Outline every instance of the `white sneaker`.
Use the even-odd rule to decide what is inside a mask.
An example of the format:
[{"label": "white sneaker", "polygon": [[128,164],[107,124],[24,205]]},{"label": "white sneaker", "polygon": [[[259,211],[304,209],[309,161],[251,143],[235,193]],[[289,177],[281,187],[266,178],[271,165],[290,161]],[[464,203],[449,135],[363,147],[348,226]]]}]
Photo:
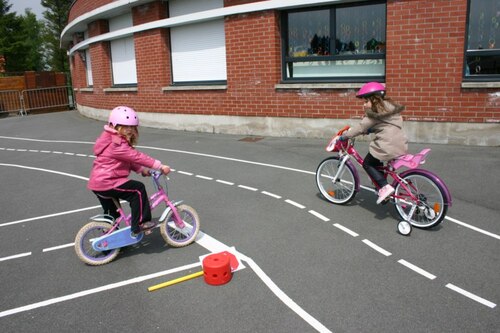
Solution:
[{"label": "white sneaker", "polygon": [[378,196],[379,196],[376,203],[379,204],[381,203],[395,191],[395,190],[391,185],[387,184],[378,191]]}]

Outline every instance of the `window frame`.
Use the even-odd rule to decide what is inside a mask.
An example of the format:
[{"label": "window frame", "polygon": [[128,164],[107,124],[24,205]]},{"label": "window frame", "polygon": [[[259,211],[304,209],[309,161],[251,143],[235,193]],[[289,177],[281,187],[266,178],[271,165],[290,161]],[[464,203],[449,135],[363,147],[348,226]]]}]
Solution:
[{"label": "window frame", "polygon": [[468,49],[469,41],[470,19],[471,19],[470,14],[473,1],[477,0],[468,0],[467,2],[466,25],[464,43],[464,54],[463,63],[462,78],[463,82],[500,82],[500,74],[467,75],[467,71],[468,65],[467,61],[468,57],[472,57],[477,56],[477,57],[486,56],[498,56],[500,62],[500,46],[495,49]]},{"label": "window frame", "polygon": [[[319,6],[287,10],[281,12],[281,27],[282,45],[281,49],[282,67],[282,73],[281,77],[282,83],[356,83],[369,81],[384,82],[386,78],[386,52],[382,53],[346,54],[337,54],[323,55],[319,58],[316,56],[294,57],[288,56],[289,41],[288,38],[288,14],[329,9],[330,21],[330,49],[332,49],[332,43],[335,44],[335,37],[337,36],[336,25],[336,10],[339,9],[381,4],[385,4],[385,41],[387,41],[387,1],[383,0],[377,1],[362,1],[355,3],[340,4],[324,6]],[[384,59],[384,74],[377,76],[344,76],[322,77],[313,77],[287,78],[287,67],[295,62],[343,61],[346,60],[379,60]]]}]

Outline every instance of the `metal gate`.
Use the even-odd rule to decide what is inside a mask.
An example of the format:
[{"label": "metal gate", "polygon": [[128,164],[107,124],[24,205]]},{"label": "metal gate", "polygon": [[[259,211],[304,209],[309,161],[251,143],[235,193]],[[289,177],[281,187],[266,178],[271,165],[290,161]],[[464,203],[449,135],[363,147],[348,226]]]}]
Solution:
[{"label": "metal gate", "polygon": [[49,111],[57,111],[74,108],[74,101],[71,86],[61,86],[57,87],[53,87],[34,89],[30,89],[19,91],[15,91],[11,90],[7,91],[0,91],[0,114],[16,113],[22,116],[26,115],[32,111],[44,110]]}]

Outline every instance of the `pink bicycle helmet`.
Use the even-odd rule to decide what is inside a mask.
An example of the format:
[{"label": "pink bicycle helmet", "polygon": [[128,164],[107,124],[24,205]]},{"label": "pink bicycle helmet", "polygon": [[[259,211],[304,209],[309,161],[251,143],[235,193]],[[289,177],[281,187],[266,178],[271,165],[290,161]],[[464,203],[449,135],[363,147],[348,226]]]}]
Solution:
[{"label": "pink bicycle helmet", "polygon": [[119,125],[130,126],[139,126],[139,120],[135,110],[129,107],[125,106],[118,106],[113,109],[110,114],[108,122],[115,126]]},{"label": "pink bicycle helmet", "polygon": [[358,98],[364,98],[373,95],[377,94],[383,96],[384,96],[385,92],[385,86],[380,83],[376,82],[371,82],[364,84],[357,93],[356,96]]}]

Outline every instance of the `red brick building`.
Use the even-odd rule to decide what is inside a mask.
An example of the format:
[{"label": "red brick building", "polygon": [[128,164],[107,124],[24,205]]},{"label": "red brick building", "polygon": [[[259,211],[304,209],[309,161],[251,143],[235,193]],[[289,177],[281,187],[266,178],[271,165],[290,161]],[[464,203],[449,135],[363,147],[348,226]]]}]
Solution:
[{"label": "red brick building", "polygon": [[328,137],[344,124],[354,124],[363,114],[360,101],[355,99],[355,93],[364,82],[377,81],[385,84],[389,96],[406,106],[405,127],[412,142],[425,142],[478,145],[500,145],[500,0],[389,0],[383,1],[309,0],[273,0],[263,1],[239,0],[75,0],[70,11],[68,23],[61,37],[62,45],[69,50],[72,75],[78,109],[83,115],[104,120],[115,105],[128,105],[141,112],[141,124],[147,126],[198,131],[278,136]]}]

